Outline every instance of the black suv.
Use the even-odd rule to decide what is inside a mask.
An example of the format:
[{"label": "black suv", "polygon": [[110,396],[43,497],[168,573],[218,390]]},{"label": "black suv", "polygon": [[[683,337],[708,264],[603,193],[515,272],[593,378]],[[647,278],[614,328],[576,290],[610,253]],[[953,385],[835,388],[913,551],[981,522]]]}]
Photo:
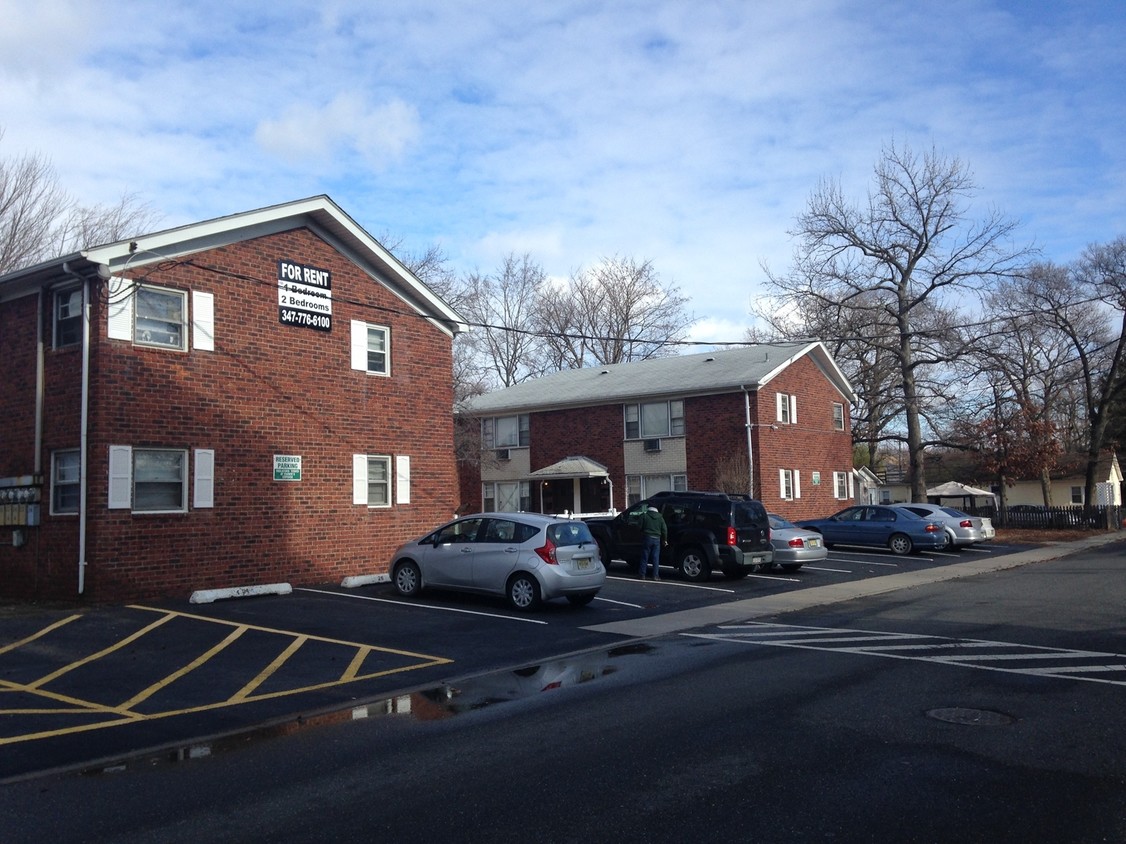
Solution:
[{"label": "black suv", "polygon": [[709,492],[662,492],[638,503],[614,517],[585,519],[599,544],[602,558],[607,565],[611,559],[625,560],[635,569],[639,566],[642,540],[638,519],[650,505],[660,510],[668,527],[668,546],[662,550],[661,563],[676,568],[684,579],[692,581],[707,580],[712,569],[719,569],[729,578],[743,578],[755,568],[773,563],[773,550],[770,539],[769,518],[762,504],[748,496]]}]

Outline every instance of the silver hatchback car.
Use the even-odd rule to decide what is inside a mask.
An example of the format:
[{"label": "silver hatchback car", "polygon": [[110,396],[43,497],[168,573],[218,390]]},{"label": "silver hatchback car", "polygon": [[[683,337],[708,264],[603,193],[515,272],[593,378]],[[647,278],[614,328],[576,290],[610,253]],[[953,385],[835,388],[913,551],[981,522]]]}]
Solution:
[{"label": "silver hatchback car", "polygon": [[424,587],[504,596],[514,609],[531,610],[542,601],[563,598],[580,607],[590,603],[605,582],[606,573],[597,545],[585,522],[529,513],[481,513],[457,519],[401,546],[392,557],[390,569],[392,583],[400,596],[415,597]]}]

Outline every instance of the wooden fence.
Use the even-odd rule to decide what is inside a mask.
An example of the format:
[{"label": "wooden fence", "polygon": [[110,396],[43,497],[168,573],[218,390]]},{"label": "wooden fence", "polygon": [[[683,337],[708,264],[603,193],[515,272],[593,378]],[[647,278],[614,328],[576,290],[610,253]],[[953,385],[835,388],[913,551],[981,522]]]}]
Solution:
[{"label": "wooden fence", "polygon": [[1067,507],[1038,507],[1034,508],[1018,507],[1003,508],[999,511],[993,507],[971,508],[964,511],[974,515],[991,518],[996,527],[1058,530],[1087,528],[1103,530],[1117,530],[1122,528],[1123,508],[1118,506],[1100,506],[1089,508],[1071,506]]}]

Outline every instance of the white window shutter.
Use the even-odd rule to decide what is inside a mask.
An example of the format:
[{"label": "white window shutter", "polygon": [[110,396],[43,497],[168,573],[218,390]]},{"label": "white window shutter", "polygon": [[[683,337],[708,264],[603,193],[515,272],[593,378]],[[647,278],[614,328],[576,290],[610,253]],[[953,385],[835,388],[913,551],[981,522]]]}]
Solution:
[{"label": "white window shutter", "polygon": [[362,505],[368,505],[368,459],[366,454],[353,454],[353,504]]},{"label": "white window shutter", "polygon": [[854,478],[852,472],[847,472],[848,497],[850,500],[855,498],[854,483]]},{"label": "white window shutter", "polygon": [[395,458],[396,470],[396,503],[401,504],[410,504],[410,457],[405,455],[400,455]]},{"label": "white window shutter", "polygon": [[797,395],[789,395],[790,411],[790,424],[797,424]]},{"label": "white window shutter", "polygon": [[195,449],[194,456],[193,508],[214,508],[215,453],[213,449]]},{"label": "white window shutter", "polygon": [[109,472],[108,509],[131,509],[132,477],[131,446],[111,446],[109,450]]},{"label": "white window shutter", "polygon": [[783,406],[786,399],[785,394],[780,393],[776,393],[776,421],[783,422],[784,416]]},{"label": "white window shutter", "polygon": [[786,469],[779,469],[779,495],[781,499],[786,500]]},{"label": "white window shutter", "polygon": [[801,499],[800,474],[800,470],[794,470],[793,475],[793,495],[794,499]]},{"label": "white window shutter", "polygon": [[355,370],[368,371],[368,354],[367,324],[356,320],[351,320],[351,368]]},{"label": "white window shutter", "polygon": [[194,350],[205,351],[214,351],[214,294],[200,291],[192,291],[193,338],[192,342]]},{"label": "white window shutter", "polygon": [[108,339],[126,340],[133,341],[134,282],[122,278],[112,277],[107,284],[108,300],[107,312],[108,316]]}]

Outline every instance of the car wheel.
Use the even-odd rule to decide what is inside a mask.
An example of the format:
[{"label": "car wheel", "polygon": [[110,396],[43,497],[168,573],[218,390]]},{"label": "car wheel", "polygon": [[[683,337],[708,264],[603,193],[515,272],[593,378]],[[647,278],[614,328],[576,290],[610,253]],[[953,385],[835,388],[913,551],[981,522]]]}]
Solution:
[{"label": "car wheel", "polygon": [[955,551],[960,550],[956,544],[956,535],[951,531],[946,531],[946,543],[944,546],[943,550],[947,550],[947,549]]},{"label": "car wheel", "polygon": [[796,564],[781,564],[780,566],[783,571],[788,572],[796,572],[801,569],[802,565],[800,562]]},{"label": "car wheel", "polygon": [[913,549],[912,539],[904,534],[897,534],[891,536],[888,542],[888,546],[893,553],[897,555],[906,555],[911,553]]},{"label": "car wheel", "polygon": [[396,590],[402,597],[414,597],[421,591],[422,581],[420,569],[415,562],[408,560],[397,565],[393,575],[393,582]]},{"label": "car wheel", "polygon": [[518,573],[509,580],[507,588],[507,596],[509,604],[515,609],[523,611],[534,609],[540,603],[540,591],[538,582],[530,575],[526,573]]},{"label": "car wheel", "polygon": [[605,569],[608,573],[611,563],[611,557],[607,549],[603,543],[597,542],[600,558]]},{"label": "car wheel", "polygon": [[682,577],[689,581],[702,581],[708,579],[710,572],[707,561],[701,549],[697,548],[686,548],[680,554],[679,561],[677,567]]},{"label": "car wheel", "polygon": [[581,607],[589,605],[593,600],[595,596],[592,592],[591,594],[571,595],[567,597],[568,600],[572,606]]}]

